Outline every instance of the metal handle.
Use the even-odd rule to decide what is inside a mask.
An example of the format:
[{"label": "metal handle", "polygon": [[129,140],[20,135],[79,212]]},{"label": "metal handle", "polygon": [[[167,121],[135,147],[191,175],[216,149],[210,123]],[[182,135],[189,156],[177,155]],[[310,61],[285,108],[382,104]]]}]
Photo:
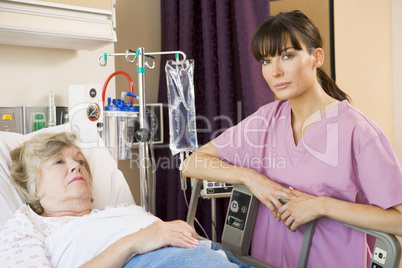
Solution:
[{"label": "metal handle", "polygon": [[[348,227],[368,234],[376,237],[376,240],[374,248],[374,253],[371,262],[371,267],[379,267],[379,265],[384,268],[398,268],[400,263],[401,255],[401,246],[397,238],[393,235],[381,232],[363,228],[347,224],[343,224]],[[381,258],[375,255],[376,248],[379,248],[381,253],[379,254],[385,254],[381,252],[386,252],[386,257]]]},{"label": "metal handle", "polygon": [[[306,224],[302,245],[301,250],[299,257],[298,268],[303,268],[307,267],[308,260],[310,252],[311,246],[316,224],[316,220],[307,223]],[[280,197],[279,201],[284,204],[286,204],[290,200],[281,198]]]}]

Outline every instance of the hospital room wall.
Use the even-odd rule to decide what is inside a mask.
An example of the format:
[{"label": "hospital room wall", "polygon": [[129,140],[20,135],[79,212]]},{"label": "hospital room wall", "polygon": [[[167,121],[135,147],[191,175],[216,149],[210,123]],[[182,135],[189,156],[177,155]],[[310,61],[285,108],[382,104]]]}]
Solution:
[{"label": "hospital room wall", "polygon": [[[350,95],[353,105],[379,124],[393,144],[395,151],[401,163],[402,157],[402,107],[401,103],[402,97],[402,54],[401,50],[402,42],[402,1],[398,0],[334,0],[334,31],[335,73],[336,81],[340,88]],[[319,26],[324,39],[324,49],[328,51],[326,47],[325,40],[327,34],[325,21],[323,22],[322,12],[325,12],[327,7],[322,0],[280,0],[271,3],[271,13],[275,14],[280,11],[300,9],[309,15],[313,15],[312,19]],[[328,64],[324,68],[328,72]],[[402,261],[398,267],[402,268]],[[402,244],[402,238],[398,238]]]},{"label": "hospital room wall", "polygon": [[[156,52],[161,51],[161,23],[160,0],[118,0],[116,6],[116,30],[118,41],[115,45],[115,52],[125,52],[127,48],[135,50],[139,47],[144,47],[146,52]],[[119,169],[123,172],[133,194],[136,203],[140,205],[140,173],[137,162],[133,160],[123,160],[118,163]],[[156,103],[158,98],[159,77],[160,67],[164,68],[164,63],[160,63],[160,57],[156,55],[156,67],[152,70],[146,70],[145,79],[145,89],[146,103]],[[116,71],[123,71],[129,74],[133,81],[134,85],[134,92],[138,93],[138,85],[137,68],[136,64],[131,64],[126,61],[124,57],[115,58]],[[123,76],[116,76],[116,95],[119,96],[121,92],[129,90],[127,79]],[[138,149],[134,149],[132,153],[134,155],[133,159],[137,159]]]},{"label": "hospital room wall", "polygon": [[[114,45],[112,44],[106,46],[92,51],[82,50],[56,49],[50,48],[4,45],[0,44],[0,107],[19,106],[48,106],[49,102],[49,92],[53,90],[55,97],[55,106],[68,106],[68,86],[72,84],[99,84],[102,86],[109,74],[113,72],[115,68],[113,59],[110,59],[106,67],[100,67],[97,62],[98,55],[104,52],[114,52]],[[112,82],[108,88],[108,95],[114,96],[115,92],[115,86]]]},{"label": "hospital room wall", "polygon": [[350,95],[353,101],[353,105],[362,111],[381,126],[390,140],[394,141],[393,102],[392,79],[392,39],[391,14],[391,0],[354,0],[354,1],[342,0],[334,1],[335,25],[335,58],[336,78],[338,85]]},{"label": "hospital room wall", "polygon": [[[336,82],[352,99],[352,104],[380,125],[390,140],[396,144],[394,140],[392,65],[392,55],[391,51],[392,43],[391,4],[391,0],[335,0],[333,5],[334,19],[334,61]],[[275,14],[281,11],[299,9],[306,13],[319,27],[323,38],[326,55],[325,62],[330,59],[328,23],[329,19],[329,1],[315,0],[279,0],[271,2],[271,13]],[[402,158],[402,148],[397,148],[399,152]],[[328,72],[328,64],[323,67]]]},{"label": "hospital room wall", "polygon": [[[398,0],[336,0],[334,5],[335,21],[335,57],[336,79],[341,88],[351,95],[354,105],[378,123],[393,142],[397,154],[402,160],[402,117],[392,115],[402,115],[402,107],[400,103],[402,97],[401,54],[402,40],[402,18],[398,15],[402,14],[402,2]],[[122,58],[110,58],[107,67],[99,67],[96,61],[97,56],[104,52],[124,51],[129,48],[145,47],[147,51],[160,51],[161,40],[160,17],[160,0],[119,0],[116,6],[118,43],[91,51],[42,48],[6,45],[0,45],[0,106],[48,106],[48,91],[54,91],[56,106],[68,106],[68,85],[94,83],[103,84],[108,75],[117,70],[124,70],[132,76],[136,87],[137,80],[135,71],[136,65],[126,63]],[[157,102],[160,64],[157,60],[156,69],[146,73],[147,103]],[[118,163],[126,176],[132,189],[138,189],[138,170],[130,167],[130,162]],[[108,87],[108,95],[114,96],[115,90],[117,95],[122,91],[127,89],[127,83],[123,77],[116,77],[116,85],[112,80]],[[318,0],[279,0],[270,4],[289,3],[291,8],[297,8],[292,1],[307,6],[321,6],[313,4]],[[134,190],[135,199],[139,200],[139,190]],[[393,50],[391,54],[391,34]]]},{"label": "hospital room wall", "polygon": [[[399,159],[400,163],[402,163],[402,117],[399,115],[402,115],[402,78],[401,74],[402,68],[402,17],[399,15],[402,14],[402,1],[398,0],[391,0],[391,6],[392,40],[392,82],[393,104],[393,114],[394,116],[393,120],[394,126],[394,141],[393,145],[396,153]],[[398,237],[398,238],[402,245],[402,237]],[[402,268],[402,260],[401,260],[399,268]]]},{"label": "hospital room wall", "polygon": [[354,106],[361,110],[378,124],[384,131],[393,144],[398,159],[402,164],[402,78],[401,74],[402,68],[402,16],[402,1],[398,0],[335,0],[334,4],[335,22],[335,57],[336,79],[339,86],[351,96]]},{"label": "hospital room wall", "polygon": [[401,76],[402,68],[402,15],[402,1],[398,0],[391,0],[392,36],[392,82],[393,92],[394,126],[394,144],[393,144],[400,162],[402,163],[402,100],[402,74]]},{"label": "hospital room wall", "polygon": [[[402,24],[399,14],[402,14],[402,5],[399,0],[336,0],[334,6],[335,28],[335,70],[337,83],[352,97],[353,105],[362,111],[379,124],[393,143],[398,157],[402,160],[402,139],[398,138],[402,133],[402,117],[394,116],[402,113],[402,106],[397,102],[401,100],[402,90],[402,76],[398,75],[402,69],[401,63],[396,59],[401,57],[396,49],[391,53],[391,40],[393,40],[395,49],[398,40],[401,45],[401,30],[397,31],[397,26]],[[160,0],[143,1],[139,0],[119,0],[116,5],[118,42],[115,46],[115,51],[123,52],[128,48],[146,47],[146,51],[160,51],[161,47],[160,8]],[[306,12],[310,10],[319,14],[327,12],[323,8],[322,0],[281,0],[271,2],[272,15],[281,8],[293,9],[298,8]],[[146,102],[151,103],[157,101],[159,81],[159,69],[162,65],[157,58],[156,70],[146,72]],[[139,198],[139,173],[134,163],[127,161],[120,161],[119,166],[126,176],[137,202]],[[122,70],[128,72],[133,78],[135,86],[137,82],[135,65],[129,64],[123,59],[116,59],[116,70]],[[116,94],[128,88],[124,77],[116,77]],[[391,1],[392,3],[392,23],[391,20]]]}]

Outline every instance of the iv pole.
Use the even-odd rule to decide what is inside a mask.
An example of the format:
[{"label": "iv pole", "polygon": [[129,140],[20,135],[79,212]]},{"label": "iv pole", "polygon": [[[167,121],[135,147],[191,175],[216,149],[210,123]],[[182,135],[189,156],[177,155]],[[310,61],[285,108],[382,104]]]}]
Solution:
[{"label": "iv pole", "polygon": [[[176,60],[179,61],[179,54],[181,54],[183,58],[182,62],[186,61],[186,56],[184,52],[180,51],[153,52],[145,53],[144,47],[139,47],[135,53],[128,50],[124,53],[105,53],[98,56],[98,64],[103,67],[107,65],[107,56],[125,56],[128,63],[134,63],[137,59],[137,66],[139,98],[139,118],[140,128],[137,138],[139,142],[140,172],[141,205],[145,210],[154,214],[155,212],[154,192],[149,193],[149,189],[156,184],[151,179],[153,178],[152,161],[150,161],[150,137],[150,132],[148,126],[146,114],[145,91],[145,75],[146,67],[153,70],[155,66],[155,60],[152,66],[149,66],[145,56],[158,55],[175,54]],[[132,61],[129,56],[135,56]],[[104,60],[103,64],[101,60],[102,56]]]}]

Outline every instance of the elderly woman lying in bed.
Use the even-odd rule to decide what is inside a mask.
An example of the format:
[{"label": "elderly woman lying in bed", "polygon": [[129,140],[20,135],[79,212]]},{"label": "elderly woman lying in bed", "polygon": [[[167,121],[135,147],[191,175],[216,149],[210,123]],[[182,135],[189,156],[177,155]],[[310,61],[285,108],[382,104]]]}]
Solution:
[{"label": "elderly woman lying in bed", "polygon": [[[57,134],[44,134],[37,135],[10,153],[13,163],[11,174],[13,182],[27,204],[22,206],[6,224],[0,234],[0,266],[19,266],[56,267],[110,267],[164,265],[169,264],[173,266],[221,266],[226,267],[237,266],[212,250],[199,244],[191,227],[183,221],[164,222],[135,205],[127,204],[107,207],[101,210],[92,209],[91,171],[80,149],[74,145],[72,134],[61,133]],[[29,251],[29,260],[24,252]]]}]

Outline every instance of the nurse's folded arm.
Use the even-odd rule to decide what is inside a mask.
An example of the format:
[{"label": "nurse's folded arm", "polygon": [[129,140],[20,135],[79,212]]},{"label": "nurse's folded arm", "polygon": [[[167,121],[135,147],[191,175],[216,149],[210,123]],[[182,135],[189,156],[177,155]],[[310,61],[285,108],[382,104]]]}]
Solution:
[{"label": "nurse's folded arm", "polygon": [[183,166],[183,175],[187,177],[192,177],[200,179],[232,184],[242,184],[248,187],[251,192],[264,204],[267,206],[278,222],[280,220],[280,216],[276,210],[282,206],[279,198],[290,199],[294,198],[287,188],[273,181],[264,175],[261,174],[252,169],[236,166],[223,161],[218,154],[213,141],[211,141],[200,148],[184,161]]}]

